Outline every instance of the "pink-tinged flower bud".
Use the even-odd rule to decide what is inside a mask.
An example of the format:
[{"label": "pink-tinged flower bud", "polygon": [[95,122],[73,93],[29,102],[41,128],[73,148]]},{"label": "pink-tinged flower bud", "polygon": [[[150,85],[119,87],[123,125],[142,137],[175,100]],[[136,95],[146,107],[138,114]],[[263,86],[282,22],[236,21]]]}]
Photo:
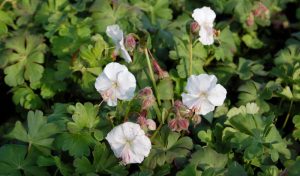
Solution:
[{"label": "pink-tinged flower bud", "polygon": [[198,34],[200,29],[200,25],[196,22],[194,22],[196,21],[192,22],[190,26],[192,34],[193,33],[194,34]]},{"label": "pink-tinged flower bud", "polygon": [[136,42],[134,36],[130,34],[128,34],[125,39],[125,47],[126,47],[128,51],[132,52],[135,48],[136,46]]},{"label": "pink-tinged flower bud", "polygon": [[176,100],[174,103],[174,110],[177,118],[178,117],[189,118],[193,115],[193,111],[189,110],[180,100]]},{"label": "pink-tinged flower bud", "polygon": [[154,131],[152,130],[156,130],[156,125],[155,121],[151,119],[147,119],[147,123],[146,121],[148,129]]},{"label": "pink-tinged flower bud", "polygon": [[169,77],[169,76],[168,72],[163,70],[155,59],[152,60],[154,71],[157,75],[158,75],[159,79],[163,79],[164,78]]},{"label": "pink-tinged flower bud", "polygon": [[254,16],[252,12],[251,12],[248,17],[246,21],[246,24],[250,27],[254,25]]},{"label": "pink-tinged flower bud", "polygon": [[263,3],[259,2],[257,7],[253,10],[253,15],[256,17],[264,18],[268,18],[270,14],[270,11],[269,10]]},{"label": "pink-tinged flower bud", "polygon": [[142,108],[140,109],[145,110],[151,107],[155,102],[155,97],[154,97],[152,89],[149,87],[145,87],[145,88],[139,91],[139,98],[141,98],[142,104]]},{"label": "pink-tinged flower bud", "polygon": [[146,120],[147,111],[143,110],[145,111],[142,111],[137,119],[137,122],[141,127],[142,128],[144,129],[147,128],[147,118]]},{"label": "pink-tinged flower bud", "polygon": [[180,118],[176,118],[171,120],[170,120],[168,124],[169,128],[173,131],[175,131],[179,132],[183,130],[188,130],[189,125],[189,121],[188,119]]}]

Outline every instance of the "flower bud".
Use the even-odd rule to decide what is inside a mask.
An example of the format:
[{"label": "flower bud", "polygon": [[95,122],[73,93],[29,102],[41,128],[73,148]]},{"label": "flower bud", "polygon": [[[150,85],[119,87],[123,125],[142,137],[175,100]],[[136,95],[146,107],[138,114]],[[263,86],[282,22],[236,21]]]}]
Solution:
[{"label": "flower bud", "polygon": [[137,123],[143,128],[147,126],[147,118],[146,120],[147,111],[143,110],[145,111],[142,111],[137,119]]},{"label": "flower bud", "polygon": [[152,89],[149,87],[145,87],[145,88],[139,91],[139,98],[141,98],[142,102],[142,108],[140,109],[145,110],[151,107],[155,102],[155,97],[154,97]]},{"label": "flower bud", "polygon": [[259,2],[257,7],[253,10],[253,15],[256,17],[265,18],[269,18],[270,12],[269,10],[263,3]]},{"label": "flower bud", "polygon": [[147,119],[147,122],[146,122],[148,129],[154,131],[152,130],[156,130],[156,125],[155,121],[151,119]]},{"label": "flower bud", "polygon": [[178,117],[188,118],[192,116],[193,114],[193,112],[186,107],[180,100],[176,100],[174,103],[174,109],[176,116],[176,117],[180,118]]},{"label": "flower bud", "polygon": [[135,48],[136,46],[136,42],[134,36],[130,34],[128,34],[125,39],[125,47],[126,47],[128,51],[132,52]]},{"label": "flower bud", "polygon": [[254,25],[254,16],[252,12],[251,12],[248,17],[246,21],[246,24],[250,27]]},{"label": "flower bud", "polygon": [[191,23],[190,28],[192,33],[194,34],[198,34],[198,33],[200,29],[200,25],[196,22],[195,21]]},{"label": "flower bud", "polygon": [[169,76],[168,72],[163,70],[155,59],[152,60],[154,71],[157,75],[158,75],[159,79],[163,79],[164,78],[169,77]]},{"label": "flower bud", "polygon": [[189,125],[189,121],[188,119],[180,118],[176,118],[171,120],[170,120],[168,124],[169,128],[173,131],[175,131],[179,132],[183,130],[188,130]]}]

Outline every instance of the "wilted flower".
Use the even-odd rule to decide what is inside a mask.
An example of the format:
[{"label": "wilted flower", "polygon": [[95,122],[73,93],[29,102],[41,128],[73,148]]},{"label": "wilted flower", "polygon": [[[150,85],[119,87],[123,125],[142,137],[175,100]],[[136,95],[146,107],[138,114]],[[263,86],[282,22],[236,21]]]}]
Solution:
[{"label": "wilted flower", "polygon": [[131,34],[130,34],[126,36],[125,41],[125,47],[131,52],[135,49],[136,45],[136,42],[134,36]]},{"label": "wilted flower", "polygon": [[141,98],[142,102],[142,110],[144,110],[150,108],[155,102],[155,98],[153,94],[153,92],[151,88],[152,87],[147,87],[143,88],[143,89],[139,91],[139,97]]},{"label": "wilted flower", "polygon": [[101,95],[104,101],[110,106],[116,106],[117,104],[117,99],[124,100],[129,100],[134,96],[134,92],[136,87],[136,80],[133,74],[128,71],[127,67],[118,63],[113,62],[106,65],[106,66],[103,71],[97,78],[95,83],[95,87],[97,90]]},{"label": "wilted flower", "polygon": [[220,84],[216,84],[217,82],[217,78],[213,75],[201,74],[197,76],[193,75],[191,75],[188,79],[187,84],[185,90],[186,88],[187,93],[183,93],[182,96],[182,100],[184,105],[185,105],[190,109],[191,109],[197,114],[201,115],[205,115],[210,112],[214,110],[215,106],[221,106],[223,103],[226,97],[227,92],[225,88],[221,85]]},{"label": "wilted flower", "polygon": [[202,119],[200,115],[196,114],[194,114],[192,118],[193,119],[191,119],[194,124],[195,125],[200,124]]},{"label": "wilted flower", "polygon": [[149,138],[145,135],[145,133],[138,124],[130,122],[127,122],[115,127],[107,134],[106,139],[109,143],[114,153],[117,158],[121,158],[123,163],[125,164],[136,163],[141,163],[144,159],[146,157],[149,155],[151,147],[151,142]]},{"label": "wilted flower", "polygon": [[106,30],[106,34],[112,39],[116,46],[114,53],[115,56],[117,52],[118,54],[120,50],[121,54],[121,57],[126,60],[125,61],[129,63],[133,61],[132,60],[124,45],[124,39],[123,32],[117,24],[113,25],[107,26]]},{"label": "wilted flower", "polygon": [[205,45],[209,45],[213,44],[214,40],[214,34],[213,23],[216,17],[216,15],[214,11],[209,7],[201,7],[203,8],[198,8],[194,10],[192,16],[196,22],[200,25],[200,29],[199,33],[200,37],[199,39],[202,44]]},{"label": "wilted flower", "polygon": [[154,71],[157,75],[158,75],[159,79],[163,79],[164,78],[169,77],[169,76],[168,72],[163,70],[155,59],[152,60]]},{"label": "wilted flower", "polygon": [[175,131],[179,132],[183,130],[188,130],[189,124],[189,120],[184,118],[177,117],[177,118],[170,120],[168,124],[169,128],[173,131]]}]

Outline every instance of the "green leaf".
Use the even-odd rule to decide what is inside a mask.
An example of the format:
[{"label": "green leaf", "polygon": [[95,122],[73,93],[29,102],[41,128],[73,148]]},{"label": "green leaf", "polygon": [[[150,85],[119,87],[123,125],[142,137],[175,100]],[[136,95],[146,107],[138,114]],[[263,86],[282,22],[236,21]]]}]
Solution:
[{"label": "green leaf", "polygon": [[117,160],[113,154],[112,156],[112,152],[107,148],[105,144],[97,144],[94,149],[93,154],[93,162],[91,163],[86,157],[78,158],[75,159],[74,164],[77,173],[84,174],[95,173],[102,174],[106,174],[118,176],[127,175],[128,173],[124,166],[120,165],[118,159]]},{"label": "green leaf", "polygon": [[295,130],[293,132],[293,137],[296,139],[300,140],[300,115],[295,115],[293,118],[293,122],[295,126]]},{"label": "green leaf", "polygon": [[43,175],[47,176],[49,175],[43,167],[38,167],[35,162],[36,162],[38,152],[37,151],[33,151],[29,153],[27,153],[27,147],[22,145],[10,144],[6,144],[8,145],[3,145],[0,149],[0,175],[13,175],[20,176],[26,174],[24,175],[29,175],[38,176]]},{"label": "green leaf", "polygon": [[154,144],[148,157],[144,160],[143,165],[144,165],[148,168],[154,168],[158,165],[161,166],[165,164],[166,163],[171,163],[175,158],[186,157],[190,151],[193,147],[193,143],[190,137],[184,136],[186,137],[180,137],[180,134],[175,132],[170,132],[168,128],[165,126],[160,132],[154,140],[153,142]]},{"label": "green leaf", "polygon": [[189,164],[181,171],[177,172],[176,176],[185,176],[190,175],[197,176],[201,176],[201,172],[197,170],[197,166],[193,164]]},{"label": "green leaf", "polygon": [[51,148],[51,145],[54,140],[55,139],[50,137],[52,136],[60,132],[60,131],[57,126],[53,123],[47,123],[47,118],[43,116],[43,112],[39,111],[32,112],[34,111],[29,111],[27,117],[27,123],[28,127],[27,130],[25,129],[21,123],[22,122],[17,121],[14,128],[8,135],[8,137],[16,139],[21,141],[26,142],[35,146],[40,146],[48,148]]},{"label": "green leaf", "polygon": [[44,64],[44,54],[46,46],[43,42],[43,38],[37,35],[31,35],[25,34],[9,39],[6,43],[6,48],[12,51],[9,56],[9,63],[11,64],[4,69],[5,77],[5,83],[13,87],[24,83],[25,80],[30,82],[31,84],[38,83],[42,77],[44,71],[44,67],[40,64]]},{"label": "green leaf", "polygon": [[242,40],[249,48],[256,49],[262,48],[264,45],[264,43],[258,39],[255,35],[245,34],[242,38]]},{"label": "green leaf", "polygon": [[159,99],[165,100],[169,100],[173,99],[174,95],[173,90],[173,84],[171,79],[167,78],[164,79],[159,81],[158,86],[157,84],[158,96],[161,98]]},{"label": "green leaf", "polygon": [[245,170],[239,163],[235,162],[234,162],[229,165],[226,173],[225,176],[247,176],[247,172]]},{"label": "green leaf", "polygon": [[223,169],[226,165],[228,160],[228,157],[225,155],[227,154],[222,154],[218,153],[212,149],[208,147],[204,147],[206,148],[201,148],[194,153],[192,155],[190,161],[193,164],[199,167],[203,170],[205,170],[209,168],[213,168],[217,170]]},{"label": "green leaf", "polygon": [[71,105],[68,109],[71,114],[73,114],[72,117],[72,118],[74,122],[68,122],[68,124],[67,125],[70,132],[75,133],[80,131],[85,128],[92,129],[96,127],[96,126],[99,122],[98,112],[99,110],[98,106],[94,105],[90,102],[82,104],[77,102],[75,106]]},{"label": "green leaf", "polygon": [[34,93],[32,89],[28,87],[15,87],[13,90],[13,98],[12,96],[13,101],[15,104],[19,104],[26,109],[39,109],[41,106],[42,108],[43,103],[41,99],[38,95]]},{"label": "green leaf", "polygon": [[95,141],[88,132],[83,132],[76,134],[68,133],[64,133],[60,135],[56,138],[56,145],[64,151],[68,151],[70,155],[76,157],[89,156],[90,154],[90,147]]},{"label": "green leaf", "polygon": [[43,77],[41,80],[41,95],[44,99],[48,99],[53,97],[53,96],[59,92],[65,91],[66,89],[66,82],[56,79],[55,75],[55,71],[52,69],[46,69],[44,73]]}]

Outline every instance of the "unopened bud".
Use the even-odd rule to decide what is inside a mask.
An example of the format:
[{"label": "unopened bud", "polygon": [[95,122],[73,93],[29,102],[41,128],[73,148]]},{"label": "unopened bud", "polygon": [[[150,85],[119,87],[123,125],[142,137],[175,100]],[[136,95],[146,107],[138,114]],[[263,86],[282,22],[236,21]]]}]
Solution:
[{"label": "unopened bud", "polygon": [[147,111],[142,111],[137,119],[137,123],[143,128],[147,126],[147,121],[146,117]]},{"label": "unopened bud", "polygon": [[151,119],[147,119],[147,122],[146,122],[148,129],[154,131],[152,130],[156,130],[156,125],[155,121]]},{"label": "unopened bud", "polygon": [[163,70],[155,59],[154,58],[152,62],[153,64],[154,72],[158,75],[159,79],[163,79],[164,78],[169,77],[169,76],[168,72]]},{"label": "unopened bud", "polygon": [[256,17],[265,18],[269,18],[270,12],[269,10],[263,3],[259,2],[257,7],[253,10],[253,15]]},{"label": "unopened bud", "polygon": [[126,47],[128,51],[132,52],[135,48],[136,46],[136,42],[134,36],[130,34],[128,34],[125,39],[125,47]]},{"label": "unopened bud", "polygon": [[152,89],[150,87],[147,87],[143,88],[143,89],[139,91],[139,98],[141,98],[142,104],[142,110],[145,110],[151,107],[155,102],[155,97],[154,97]]},{"label": "unopened bud", "polygon": [[179,132],[183,130],[188,130],[189,122],[189,120],[188,119],[180,118],[176,118],[171,120],[170,120],[168,124],[169,128],[173,131],[175,131]]},{"label": "unopened bud", "polygon": [[246,21],[247,25],[250,27],[254,25],[254,16],[252,12],[251,11]]},{"label": "unopened bud", "polygon": [[190,26],[192,34],[193,33],[194,34],[198,34],[198,33],[200,29],[200,25],[196,22],[194,22],[196,21],[192,22]]}]

